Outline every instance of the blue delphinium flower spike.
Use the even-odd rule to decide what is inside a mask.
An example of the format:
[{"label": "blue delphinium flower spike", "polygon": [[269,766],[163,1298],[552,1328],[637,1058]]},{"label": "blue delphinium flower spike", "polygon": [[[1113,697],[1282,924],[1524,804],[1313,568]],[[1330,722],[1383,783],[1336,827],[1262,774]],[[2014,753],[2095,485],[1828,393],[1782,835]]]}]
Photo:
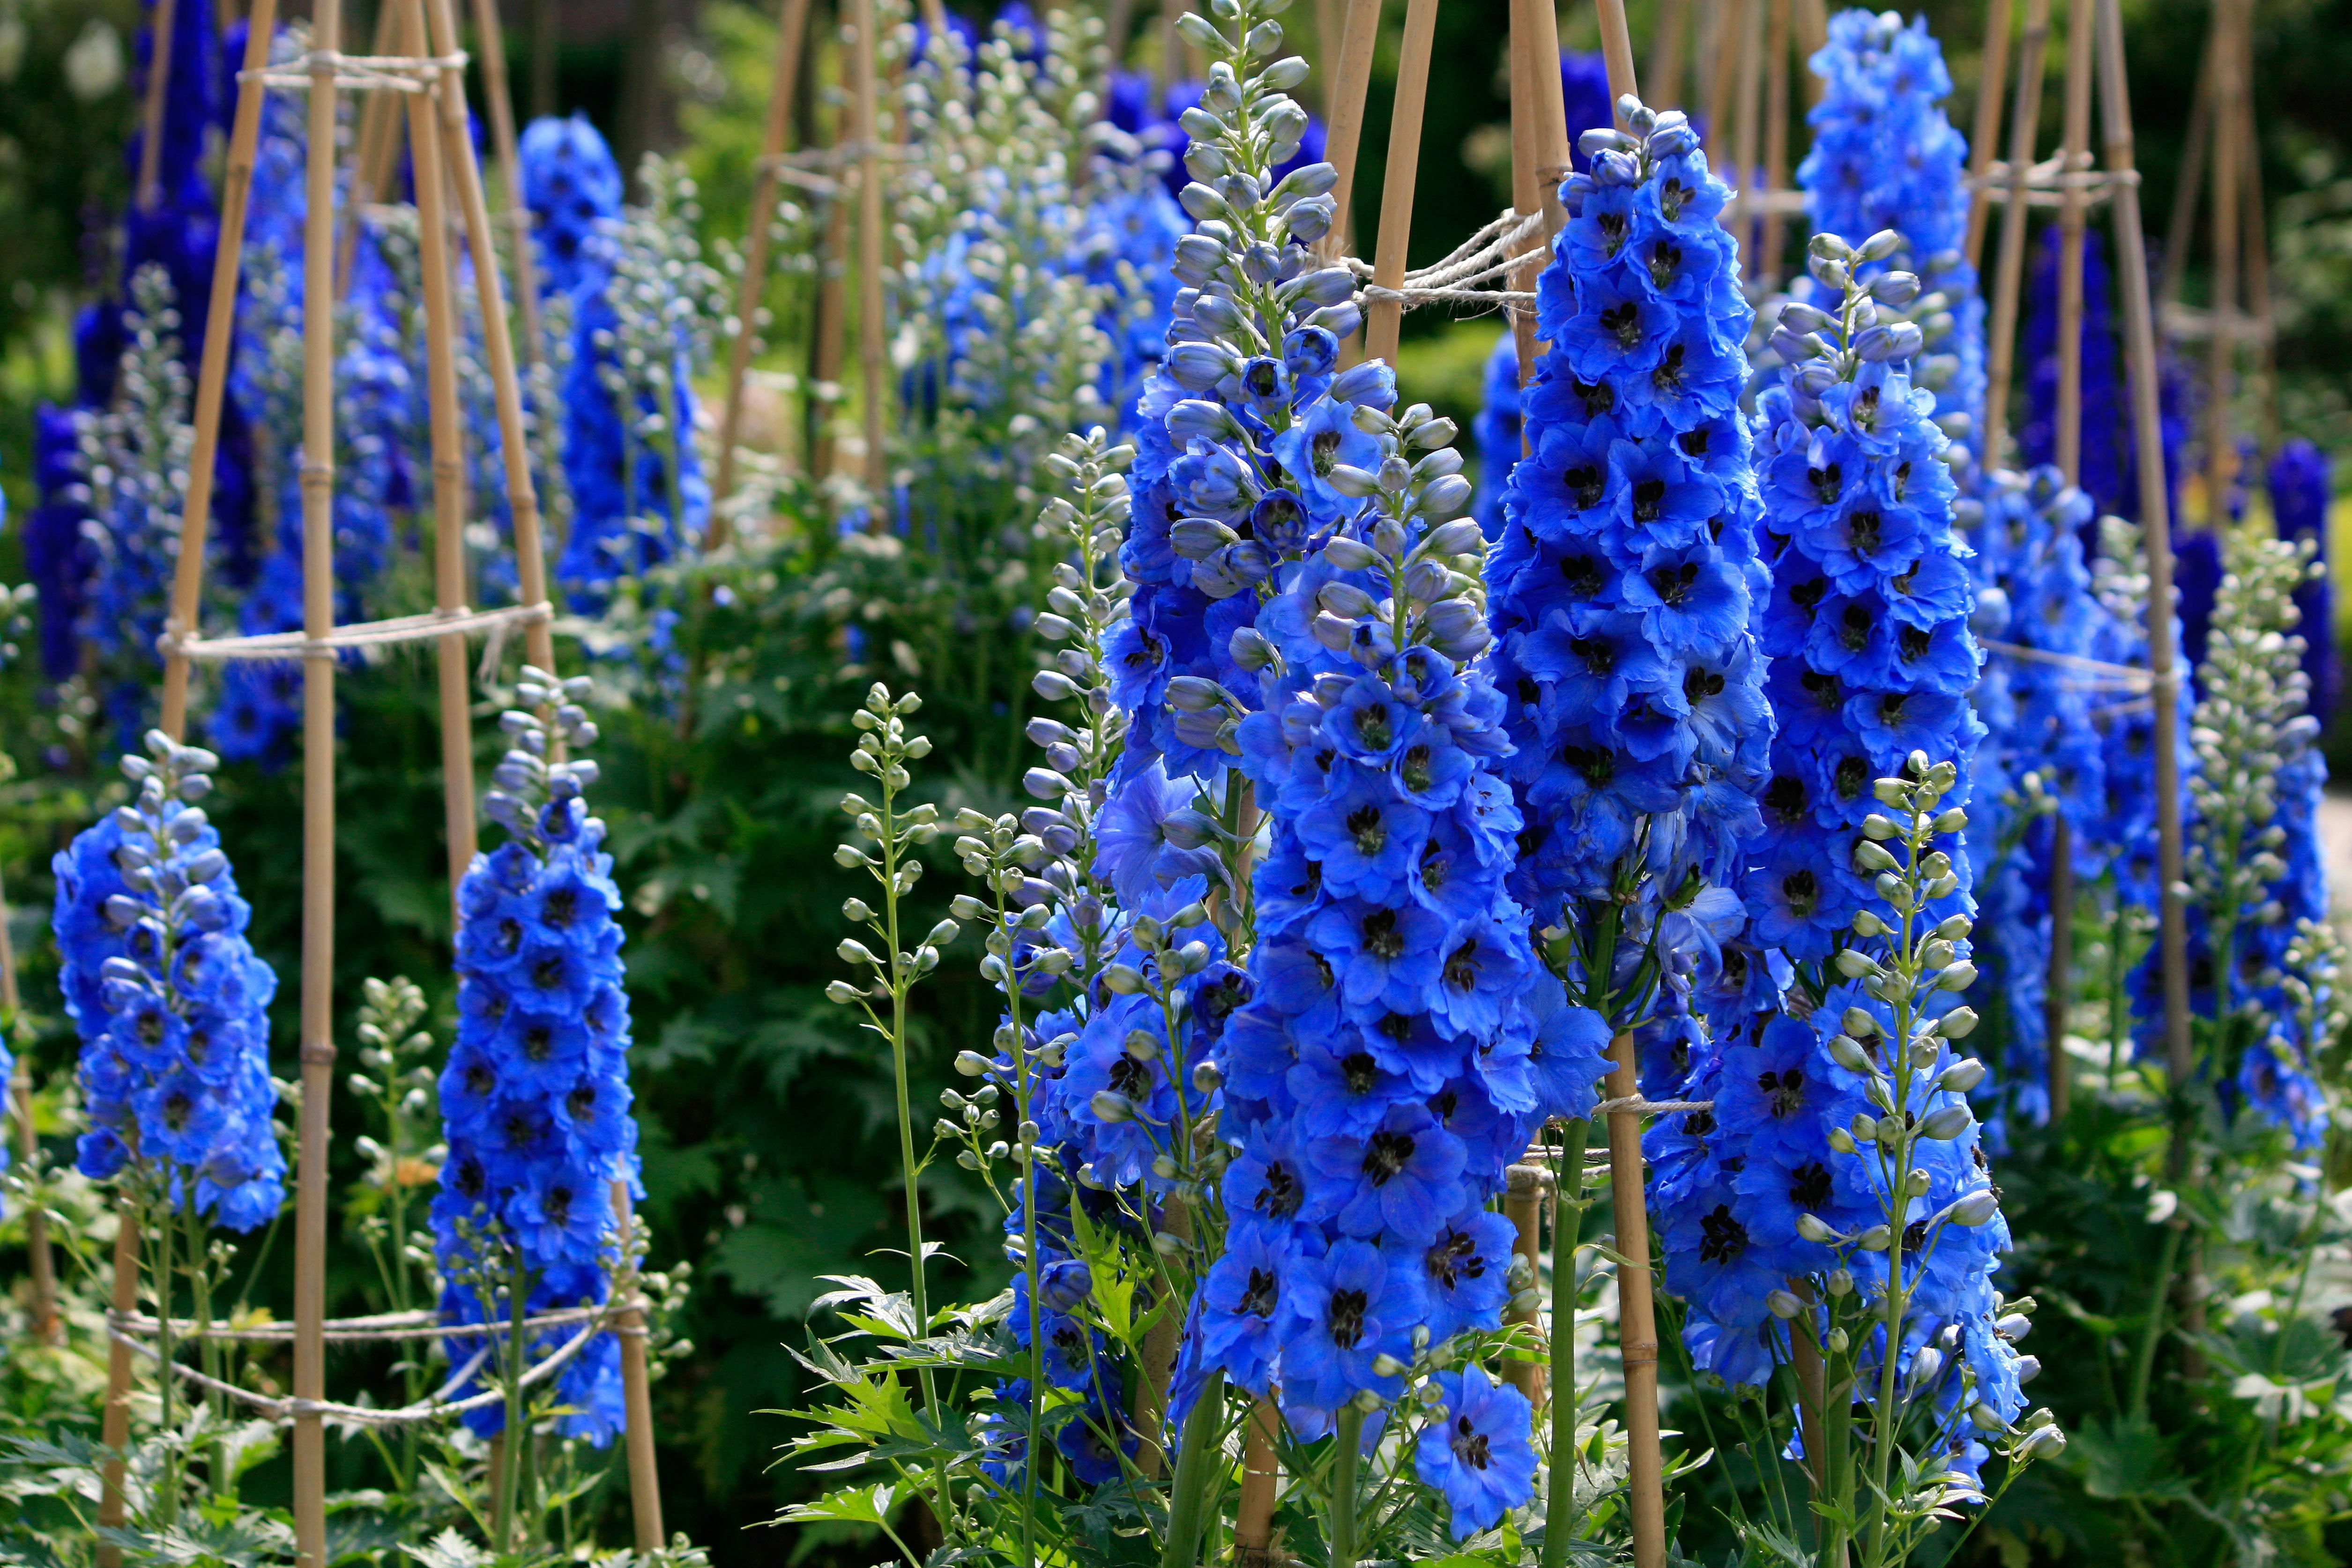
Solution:
[{"label": "blue delphinium flower spike", "polygon": [[246,940],[250,916],[215,829],[195,802],[208,793],[217,758],[151,731],[144,750],[121,759],[136,797],[80,834],[51,862],[57,888],[54,915],[66,1009],[83,1041],[79,1080],[91,1127],[80,1137],[78,1164],[84,1176],[104,1180],[135,1162],[157,1173],[172,1203],[191,1204],[210,1221],[244,1232],[272,1219],[283,1201],[285,1165],[271,1122],[277,1098],[268,1070],[267,1009],[277,978]]},{"label": "blue delphinium flower spike", "polygon": [[[533,711],[509,710],[501,720],[514,745],[499,766],[484,811],[509,835],[497,850],[476,857],[458,888],[458,1029],[439,1090],[448,1150],[433,1213],[446,1322],[502,1322],[518,1291],[529,1313],[602,1302],[609,1292],[615,1183],[637,1187],[636,1136],[628,1077],[629,1019],[620,955],[619,900],[601,821],[588,815],[583,791],[597,776],[590,761],[548,762],[550,733],[534,710],[555,703],[555,726],[574,755],[595,741],[595,727],[580,706],[585,681],[559,682],[527,667],[516,695]],[[558,1374],[567,1434],[607,1444],[622,1424],[617,1342],[602,1334]],[[500,1429],[504,1413],[494,1406],[467,1413],[467,1423],[486,1437]],[[572,1331],[558,1328],[534,1337],[534,1360],[563,1344]],[[463,1358],[478,1347],[458,1340],[452,1354]]]}]

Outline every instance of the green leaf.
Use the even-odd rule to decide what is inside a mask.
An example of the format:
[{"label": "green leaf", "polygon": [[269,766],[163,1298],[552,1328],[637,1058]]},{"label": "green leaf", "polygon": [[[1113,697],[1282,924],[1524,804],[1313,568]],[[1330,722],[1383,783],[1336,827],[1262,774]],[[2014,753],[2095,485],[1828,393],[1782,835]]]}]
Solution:
[{"label": "green leaf", "polygon": [[793,1319],[808,1317],[819,1301],[823,1271],[857,1254],[860,1243],[874,1232],[887,1216],[880,1197],[866,1184],[819,1175],[806,1184],[782,1176],[759,1189],[751,1207],[752,1218],[721,1240],[713,1260],[715,1268],[747,1294],[760,1297],[774,1315]]},{"label": "green leaf", "polygon": [[896,1492],[889,1483],[879,1483],[870,1488],[850,1488],[830,1494],[815,1501],[789,1508],[781,1517],[786,1522],[833,1521],[884,1526]]},{"label": "green leaf", "polygon": [[2063,1460],[2081,1477],[2086,1493],[2107,1500],[2169,1500],[2188,1497],[2189,1490],[2176,1469],[2171,1443],[2145,1416],[2084,1424],[2074,1435]]}]

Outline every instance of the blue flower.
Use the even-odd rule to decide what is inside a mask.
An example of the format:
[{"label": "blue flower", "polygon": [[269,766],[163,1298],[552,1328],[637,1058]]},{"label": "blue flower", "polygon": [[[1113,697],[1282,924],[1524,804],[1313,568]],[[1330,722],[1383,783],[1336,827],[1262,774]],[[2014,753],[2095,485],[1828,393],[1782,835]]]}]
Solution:
[{"label": "blue flower", "polygon": [[122,760],[136,798],[80,834],[51,862],[57,887],[53,925],[59,944],[65,1007],[83,1040],[79,1081],[93,1129],[81,1139],[79,1167],[95,1180],[116,1176],[133,1156],[159,1167],[174,1203],[188,1203],[213,1223],[247,1230],[275,1217],[283,1201],[285,1166],[271,1121],[277,1096],[268,1072],[267,1009],[277,978],[246,939],[250,915],[214,829],[194,802],[208,791],[217,758],[152,732],[145,751]]},{"label": "blue flower", "polygon": [[[621,903],[600,821],[582,815],[568,841],[551,842],[537,831],[549,805],[574,807],[595,766],[581,759],[541,768],[547,737],[534,720],[520,731],[501,774],[536,781],[520,792],[492,790],[485,812],[508,829],[509,841],[475,858],[458,886],[458,1030],[439,1084],[447,1155],[432,1211],[446,1320],[461,1324],[499,1321],[505,1294],[520,1289],[531,1312],[604,1300],[614,1183],[636,1188],[635,1134],[626,1068],[627,1019],[616,915]],[[619,1428],[618,1356],[599,1350],[568,1362],[555,1381],[572,1412],[562,1418],[565,1433],[605,1445]],[[520,696],[527,705],[560,699],[576,716],[585,684],[557,684],[529,669]],[[499,1431],[503,1414],[494,1407],[468,1413],[467,1422],[483,1436]],[[577,754],[582,720],[566,719]]]},{"label": "blue flower", "polygon": [[1450,1508],[1450,1530],[1456,1542],[1494,1527],[1507,1511],[1525,1504],[1533,1495],[1537,1467],[1532,1433],[1532,1409],[1526,1396],[1509,1385],[1492,1383],[1475,1364],[1433,1378],[1443,1404],[1421,1435],[1415,1449],[1415,1473],[1423,1483],[1443,1492]]},{"label": "blue flower", "polygon": [[1364,1390],[1392,1398],[1402,1390],[1402,1377],[1380,1373],[1373,1364],[1384,1355],[1403,1362],[1412,1356],[1410,1330],[1425,1311],[1419,1284],[1410,1270],[1394,1267],[1378,1248],[1360,1239],[1339,1239],[1321,1256],[1302,1256],[1286,1283],[1289,1312],[1296,1321],[1285,1343],[1281,1359],[1283,1409],[1301,1436],[1321,1436],[1340,1406]]}]

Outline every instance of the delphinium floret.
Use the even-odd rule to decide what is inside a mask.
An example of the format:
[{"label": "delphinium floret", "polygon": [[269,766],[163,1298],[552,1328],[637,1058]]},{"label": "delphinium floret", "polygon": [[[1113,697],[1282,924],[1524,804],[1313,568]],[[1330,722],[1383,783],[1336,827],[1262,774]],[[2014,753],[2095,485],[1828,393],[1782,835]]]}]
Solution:
[{"label": "delphinium floret", "polygon": [[[515,1390],[528,1363],[546,1357],[577,1331],[557,1328],[523,1337],[503,1330],[530,1314],[605,1301],[614,1260],[614,1186],[637,1188],[636,1133],[628,1079],[629,1013],[620,955],[619,899],[601,821],[589,815],[583,792],[596,779],[596,765],[577,756],[598,734],[585,712],[586,679],[563,681],[526,665],[499,726],[511,741],[485,799],[485,815],[507,832],[506,842],[475,858],[459,885],[457,1035],[438,1084],[446,1154],[432,1213],[445,1321],[492,1325],[501,1382]],[[562,1432],[604,1445],[622,1424],[618,1342],[601,1334],[559,1370]],[[513,1396],[467,1414],[467,1424],[485,1436],[502,1431],[520,1408]],[[460,1360],[481,1346],[463,1337],[451,1343]]]}]

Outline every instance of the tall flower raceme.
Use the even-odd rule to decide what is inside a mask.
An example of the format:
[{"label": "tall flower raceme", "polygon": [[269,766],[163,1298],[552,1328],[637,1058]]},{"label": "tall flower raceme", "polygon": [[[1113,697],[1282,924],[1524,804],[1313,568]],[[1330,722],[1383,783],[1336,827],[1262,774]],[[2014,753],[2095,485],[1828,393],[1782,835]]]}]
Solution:
[{"label": "tall flower raceme", "polygon": [[623,177],[608,146],[582,111],[568,118],[542,117],[528,124],[517,148],[523,198],[532,216],[541,294],[577,296],[584,288],[600,288],[612,266],[612,250],[624,201]]},{"label": "tall flower raceme", "polygon": [[[1971,758],[1982,732],[1967,702],[1981,657],[1969,622],[1976,597],[1964,550],[1952,527],[1955,484],[1946,461],[1948,440],[1930,417],[1934,398],[1909,379],[1924,334],[1911,321],[1881,319],[1881,301],[1898,310],[1918,296],[1916,275],[1886,271],[1864,284],[1855,267],[1895,254],[1902,239],[1883,230],[1857,250],[1832,234],[1814,236],[1811,266],[1815,279],[1839,295],[1835,312],[1797,303],[1784,308],[1773,337],[1786,369],[1759,400],[1755,462],[1763,497],[1762,534],[1772,581],[1759,639],[1772,664],[1768,690],[1779,726],[1744,890],[1755,938],[1801,965],[1828,959],[1873,886],[1856,861],[1859,827],[1873,810],[1872,786],[1916,749],[1951,761],[1960,769],[1954,802],[1966,802]],[[1972,876],[1964,846],[1948,844],[1961,888],[1953,907],[1962,909]]]},{"label": "tall flower raceme", "polygon": [[1508,493],[1508,480],[1521,455],[1524,414],[1516,341],[1512,331],[1501,331],[1482,369],[1482,403],[1472,425],[1481,466],[1473,511],[1490,543],[1500,538],[1504,528],[1503,497]]},{"label": "tall flower raceme", "polygon": [[694,183],[677,165],[650,153],[640,170],[647,204],[625,208],[612,233],[609,271],[597,280],[592,256],[575,292],[575,345],[564,391],[566,419],[563,461],[573,508],[572,528],[556,572],[581,605],[598,601],[616,578],[632,577],[698,545],[709,519],[709,494],[695,441],[696,412],[691,379],[709,361],[716,327],[723,311],[720,276],[704,262],[692,227],[699,215]]},{"label": "tall flower raceme", "polygon": [[93,559],[78,640],[96,652],[98,696],[120,735],[139,731],[159,661],[154,643],[163,630],[186,465],[194,445],[191,381],[183,359],[180,319],[169,277],[162,266],[149,265],[131,278],[131,306],[123,315],[127,340],[116,377],[117,397],[110,407],[77,415],[79,463],[93,525],[83,531]]},{"label": "tall flower raceme", "polygon": [[2328,455],[2309,441],[2299,437],[2284,442],[2270,464],[2266,476],[2276,532],[2281,538],[2312,540],[2318,570],[2294,593],[2306,645],[2304,663],[2311,712],[2323,716],[2334,715],[2341,684],[2331,580],[2326,569],[2331,558],[2327,522],[2332,493]]},{"label": "tall flower raceme", "polygon": [[[2300,1148],[2317,1147],[2328,1126],[2327,1094],[2315,1075],[2316,1055],[2328,1042],[2300,1037],[2286,988],[2291,977],[2290,952],[2306,925],[2327,917],[2326,874],[2316,835],[2316,809],[2326,774],[2311,714],[2294,592],[2312,572],[2310,542],[2263,538],[2242,527],[2231,535],[2229,569],[2220,587],[2210,647],[2189,733],[2196,766],[2187,774],[2191,811],[2186,864],[2192,1010],[2211,1023],[2200,1032],[2200,1078],[2231,1115],[2244,1106],[2287,1131]],[[2160,953],[2152,949],[2132,978],[2144,1050],[2161,1050]]]},{"label": "tall flower raceme", "polygon": [[[593,744],[597,728],[582,709],[586,680],[560,681],[527,666],[501,727],[513,742],[495,773],[484,812],[509,835],[497,850],[476,857],[458,887],[458,1028],[438,1089],[447,1151],[433,1210],[435,1251],[445,1282],[441,1307],[445,1321],[504,1327],[529,1314],[605,1301],[614,1260],[614,1184],[637,1185],[636,1136],[628,1077],[629,1013],[620,956],[619,897],[601,821],[589,815],[583,792],[597,777],[591,760],[550,761],[554,742],[576,753]],[[556,1373],[565,1433],[607,1444],[622,1424],[618,1343],[602,1333]],[[545,1358],[577,1331],[562,1325],[494,1345],[501,1380],[516,1390],[526,1363]],[[505,1404],[468,1412],[467,1423],[486,1436],[504,1429],[520,1412],[513,1393]],[[451,1343],[460,1361],[480,1347],[462,1338]],[[552,706],[552,729],[540,713]]]},{"label": "tall flower raceme", "polygon": [[[1771,734],[1750,610],[1769,581],[1756,554],[1757,498],[1747,431],[1738,411],[1750,312],[1738,289],[1731,242],[1715,220],[1728,193],[1712,175],[1685,116],[1633,106],[1633,137],[1605,127],[1584,133],[1592,168],[1563,186],[1570,219],[1537,285],[1541,330],[1550,345],[1524,396],[1531,456],[1514,470],[1492,569],[1496,686],[1508,700],[1509,775],[1523,821],[1510,887],[1538,925],[1563,931],[1554,956],[1574,995],[1619,1023],[1643,1013],[1663,981],[1680,997],[1715,981],[1722,924],[1738,930],[1736,887]],[[1545,1096],[1547,1114],[1580,1114],[1581,1096]]]},{"label": "tall flower raceme", "polygon": [[271,1119],[278,1099],[268,1071],[267,1009],[278,979],[245,937],[251,914],[200,800],[209,791],[217,758],[151,731],[144,750],[121,759],[135,798],[83,832],[51,862],[58,887],[53,921],[61,956],[60,986],[82,1043],[79,1082],[91,1125],[79,1142],[79,1168],[96,1180],[131,1173],[147,1186],[146,1198],[246,1232],[273,1218],[283,1201],[285,1164]]},{"label": "tall flower raceme", "polygon": [[1918,276],[1925,294],[1911,311],[1923,331],[1924,356],[1914,368],[1913,382],[1935,391],[1934,415],[1970,458],[1954,467],[1962,489],[1972,489],[1986,388],[1984,306],[1975,271],[1963,255],[1969,203],[1964,179],[1969,147],[1940,105],[1953,91],[1940,47],[1920,16],[1906,26],[1896,13],[1853,9],[1832,18],[1827,44],[1809,63],[1826,84],[1822,99],[1808,114],[1816,139],[1797,173],[1814,233],[1853,235],[1893,230],[1903,236],[1902,247],[1857,268],[1864,281],[1882,270],[1907,270]]},{"label": "tall flower raceme", "polygon": [[1753,1453],[1783,1445],[1812,1467],[1813,1507],[1774,1521],[1798,1540],[1819,1533],[1821,1561],[1843,1562],[1849,1541],[1868,1563],[1906,1562],[1944,1510],[1986,1501],[1982,1468],[1996,1443],[2009,1465],[2003,1489],[2026,1461],[2054,1453],[2064,1442],[2044,1411],[2024,1419],[2021,1385],[2039,1367],[2014,1349],[2032,1303],[2005,1301],[1991,1281],[2009,1239],[1967,1092],[1983,1080],[1984,1065],[1958,1050],[1977,1021],[1969,1009],[1941,1009],[1976,977],[1963,949],[1972,923],[1950,909],[1962,883],[1951,853],[1967,813],[1948,802],[1959,785],[1959,769],[1916,751],[1873,783],[1853,859],[1872,883],[1841,932],[1834,967],[1801,979],[1811,1010],[1778,1015],[1752,1038],[1724,1049],[1710,1086],[1714,1107],[1660,1124],[1650,1139],[1669,1286],[1690,1304],[1685,1333],[1696,1364],[1736,1385],[1768,1385],[1805,1350],[1832,1396],[1807,1403],[1804,1436],[1748,1437]]},{"label": "tall flower raceme", "polygon": [[2091,519],[2091,498],[2046,465],[2024,476],[1996,469],[1959,511],[1976,514],[1973,562],[1979,602],[1972,624],[1984,639],[1989,657],[1972,699],[1988,736],[1977,757],[1977,820],[1988,865],[1977,894],[1989,940],[1981,945],[1990,1040],[2010,1104],[2036,1123],[2048,1113],[2046,988],[2053,923],[2074,915],[2050,904],[2056,814],[2063,813],[2073,869],[2086,886],[2101,873],[2109,851],[2096,834],[2106,808],[2105,758],[2091,720],[2094,662],[2106,612],[2094,596],[2081,543]]}]

